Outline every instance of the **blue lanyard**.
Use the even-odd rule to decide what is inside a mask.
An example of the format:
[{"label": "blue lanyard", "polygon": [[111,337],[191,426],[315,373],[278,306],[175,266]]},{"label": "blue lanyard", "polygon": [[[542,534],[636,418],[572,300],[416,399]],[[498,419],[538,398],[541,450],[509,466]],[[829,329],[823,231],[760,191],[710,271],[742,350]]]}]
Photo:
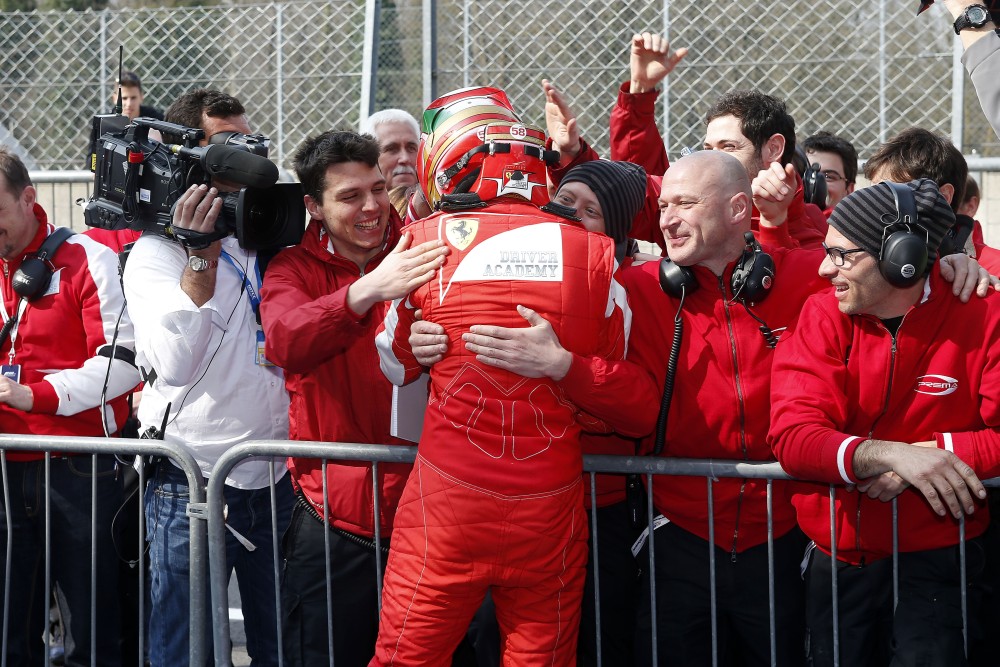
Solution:
[{"label": "blue lanyard", "polygon": [[239,265],[227,252],[223,250],[221,255],[237,273],[248,296],[252,307],[259,320],[259,314],[260,298],[258,293],[262,283],[262,277],[260,273],[259,263],[254,260],[254,269],[256,280],[256,290],[247,275]]}]

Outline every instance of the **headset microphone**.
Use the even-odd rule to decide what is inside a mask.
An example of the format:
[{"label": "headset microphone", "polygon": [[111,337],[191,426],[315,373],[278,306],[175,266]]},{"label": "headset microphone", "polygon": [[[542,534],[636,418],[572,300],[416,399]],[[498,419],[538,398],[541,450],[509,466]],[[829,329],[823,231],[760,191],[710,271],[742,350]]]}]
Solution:
[{"label": "headset microphone", "polygon": [[196,159],[207,174],[244,185],[259,188],[271,187],[277,182],[279,175],[277,166],[268,159],[234,146],[213,144],[203,147],[187,148],[180,145],[170,145],[169,149],[175,154]]}]

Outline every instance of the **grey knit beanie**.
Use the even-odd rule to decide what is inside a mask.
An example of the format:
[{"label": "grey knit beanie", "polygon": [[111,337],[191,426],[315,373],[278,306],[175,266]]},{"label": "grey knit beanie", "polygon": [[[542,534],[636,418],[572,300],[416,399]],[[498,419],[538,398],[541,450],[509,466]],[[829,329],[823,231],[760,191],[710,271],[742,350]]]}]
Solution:
[{"label": "grey knit beanie", "polygon": [[561,181],[561,185],[571,182],[579,182],[590,188],[594,193],[602,209],[606,234],[614,240],[620,242],[627,238],[632,225],[633,219],[643,206],[647,186],[645,170],[637,164],[623,161],[594,160],[586,162],[571,169]]},{"label": "grey knit beanie", "polygon": [[[882,247],[884,229],[899,220],[892,189],[887,183],[883,182],[856,190],[838,203],[828,220],[830,225],[861,248],[878,258]],[[917,224],[927,231],[928,267],[935,261],[938,249],[944,236],[955,223],[954,212],[941,194],[936,183],[932,179],[921,178],[905,184],[913,190],[917,213]]]}]

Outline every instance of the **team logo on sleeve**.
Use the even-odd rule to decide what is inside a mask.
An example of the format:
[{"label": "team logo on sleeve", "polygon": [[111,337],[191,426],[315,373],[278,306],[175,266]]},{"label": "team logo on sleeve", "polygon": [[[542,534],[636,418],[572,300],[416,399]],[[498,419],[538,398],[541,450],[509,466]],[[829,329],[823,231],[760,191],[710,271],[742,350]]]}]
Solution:
[{"label": "team logo on sleeve", "polygon": [[448,221],[445,230],[446,236],[449,242],[458,249],[463,251],[471,245],[475,238],[478,229],[479,219],[467,218],[455,218]]},{"label": "team logo on sleeve", "polygon": [[915,392],[933,396],[945,396],[954,393],[958,388],[958,380],[947,376],[934,374],[929,374],[917,378]]}]

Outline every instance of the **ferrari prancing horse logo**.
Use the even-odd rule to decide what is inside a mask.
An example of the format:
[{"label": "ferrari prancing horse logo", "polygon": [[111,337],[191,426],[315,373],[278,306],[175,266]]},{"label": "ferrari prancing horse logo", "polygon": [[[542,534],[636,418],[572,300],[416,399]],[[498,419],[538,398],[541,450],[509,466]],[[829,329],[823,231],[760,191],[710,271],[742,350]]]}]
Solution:
[{"label": "ferrari prancing horse logo", "polygon": [[478,219],[466,218],[455,218],[447,222],[446,227],[446,234],[448,241],[458,249],[463,251],[471,245],[475,238],[478,228]]}]

